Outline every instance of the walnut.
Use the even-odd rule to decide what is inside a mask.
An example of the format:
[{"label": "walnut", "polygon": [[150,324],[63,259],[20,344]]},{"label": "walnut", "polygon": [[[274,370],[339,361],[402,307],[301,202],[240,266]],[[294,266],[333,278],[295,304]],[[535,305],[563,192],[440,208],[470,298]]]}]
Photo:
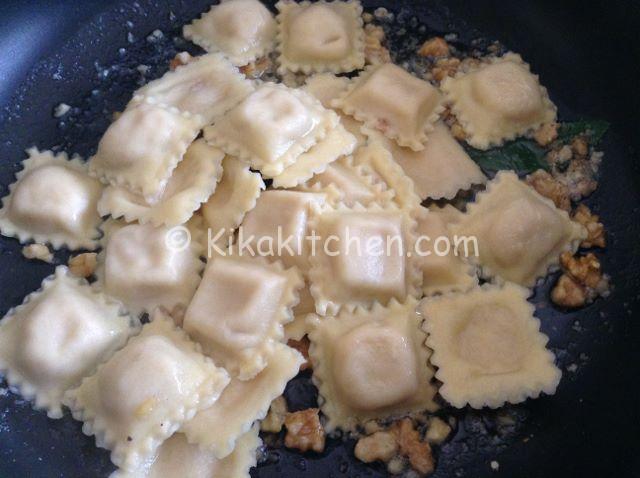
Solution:
[{"label": "walnut", "polygon": [[567,274],[562,274],[551,292],[551,300],[556,304],[564,307],[573,308],[578,308],[584,306],[586,303],[587,298],[585,289],[576,281]]},{"label": "walnut", "polygon": [[545,171],[540,169],[531,174],[526,177],[527,184],[532,187],[541,195],[552,200],[557,207],[566,211],[570,211],[571,207],[570,195],[568,187],[564,184],[555,179],[552,175]]},{"label": "walnut", "polygon": [[586,229],[588,233],[587,238],[579,245],[584,248],[597,247],[605,248],[606,244],[604,225],[599,220],[599,216],[591,213],[590,209],[585,204],[579,204],[573,214],[573,220],[583,225]]},{"label": "walnut", "polygon": [[558,136],[558,123],[555,122],[551,123],[544,124],[533,133],[533,137],[538,144],[542,146],[546,146],[555,140]]},{"label": "walnut", "polygon": [[397,436],[400,453],[408,458],[412,468],[424,476],[433,472],[435,467],[435,463],[432,454],[430,444],[426,441],[421,441],[419,432],[415,430],[412,422],[408,417],[395,424],[394,430]]},{"label": "walnut", "polygon": [[571,145],[571,149],[575,155],[583,158],[587,156],[589,149],[588,144],[584,137],[578,136],[573,139]]},{"label": "walnut", "polygon": [[594,254],[590,253],[581,257],[574,256],[569,252],[564,252],[559,259],[562,267],[565,272],[559,279],[551,293],[552,301],[558,305],[573,308],[581,307],[588,303],[592,302],[596,297],[608,294],[609,290],[609,278],[602,273],[600,262]]},{"label": "walnut", "polygon": [[309,351],[310,341],[306,335],[300,340],[289,339],[287,343],[288,346],[295,349],[302,354],[306,361],[300,366],[300,371],[305,370],[311,367],[311,363],[309,359]]},{"label": "walnut", "polygon": [[395,433],[388,431],[379,431],[367,436],[359,439],[355,447],[354,454],[362,462],[369,463],[376,461],[388,462],[395,456],[398,451],[398,445]]},{"label": "walnut", "polygon": [[279,396],[272,401],[268,414],[261,423],[261,430],[265,432],[279,433],[284,424],[285,418],[288,412],[287,404],[285,399],[283,396]]},{"label": "walnut", "polygon": [[385,34],[383,28],[379,26],[371,24],[367,24],[364,29],[365,31],[365,60],[366,64],[376,65],[391,62],[391,58],[389,50],[382,45],[385,39]]},{"label": "walnut", "polygon": [[428,442],[434,444],[439,444],[443,442],[448,437],[452,430],[450,425],[438,417],[435,417],[430,420],[427,431],[425,437]]},{"label": "walnut", "polygon": [[267,55],[239,68],[240,72],[244,74],[249,78],[255,79],[259,78],[268,70],[273,66],[271,60]]},{"label": "walnut", "polygon": [[598,259],[592,252],[582,257],[572,256],[570,252],[564,252],[560,258],[562,267],[575,279],[586,286],[593,288],[597,287],[602,277],[601,266]]},{"label": "walnut", "polygon": [[53,254],[45,244],[34,243],[23,247],[22,252],[23,256],[28,259],[35,259],[40,260],[44,262],[51,263],[53,262]]},{"label": "walnut", "polygon": [[447,42],[441,37],[435,37],[424,42],[424,43],[418,51],[418,55],[425,57],[444,57],[449,56],[450,52],[449,46]]},{"label": "walnut", "polygon": [[286,414],[284,423],[287,429],[285,440],[285,447],[298,449],[304,452],[311,450],[315,451],[319,453],[323,451],[325,446],[325,433],[319,419],[319,409],[315,408],[311,408],[305,410]]},{"label": "walnut", "polygon": [[461,62],[458,58],[442,58],[437,60],[434,66],[431,71],[433,77],[437,82],[441,82],[443,80],[448,76],[453,77],[458,70]]},{"label": "walnut", "polygon": [[71,273],[79,277],[87,278],[94,274],[97,264],[97,253],[83,253],[78,255],[71,257],[68,262],[69,269]]},{"label": "walnut", "polygon": [[179,53],[170,61],[169,66],[170,70],[173,71],[179,67],[187,64],[194,60],[194,58],[188,52],[184,51]]}]

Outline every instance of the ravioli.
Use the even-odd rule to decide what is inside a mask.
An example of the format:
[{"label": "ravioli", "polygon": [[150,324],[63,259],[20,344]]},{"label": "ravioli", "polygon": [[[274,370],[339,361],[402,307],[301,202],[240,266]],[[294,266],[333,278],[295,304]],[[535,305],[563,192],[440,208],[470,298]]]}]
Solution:
[{"label": "ravioli", "polygon": [[357,203],[352,209],[340,204],[335,207],[327,205],[315,211],[308,226],[319,236],[319,245],[315,254],[310,256],[311,267],[309,274],[312,294],[316,302],[316,312],[321,315],[334,315],[343,307],[350,311],[358,306],[369,307],[377,302],[384,305],[394,298],[402,301],[417,294],[422,279],[413,255],[407,253],[413,250],[415,242],[415,223],[407,212],[392,205],[384,207],[374,204],[366,208]]},{"label": "ravioli", "polygon": [[533,316],[534,306],[528,303],[529,290],[508,282],[502,287],[487,284],[466,294],[452,294],[427,299],[421,304],[420,311],[425,318],[424,327],[428,335],[427,344],[433,351],[431,362],[437,369],[436,378],[443,383],[439,392],[442,397],[457,408],[461,408],[468,404],[474,408],[490,407],[497,408],[506,403],[519,403],[530,397],[535,399],[540,393],[553,394],[561,378],[561,373],[554,364],[554,354],[545,348],[548,338],[539,331],[540,321]]},{"label": "ravioli", "polygon": [[508,53],[502,57],[494,59],[466,73],[457,74],[454,78],[447,78],[442,82],[441,87],[451,108],[467,135],[467,142],[472,146],[479,149],[485,149],[502,144],[506,141],[534,130],[543,124],[556,122],[556,108],[549,98],[546,89],[540,85],[538,78],[530,72],[529,67],[518,54]]},{"label": "ravioli", "polygon": [[371,66],[361,73],[343,96],[333,101],[333,105],[372,129],[380,132],[400,145],[419,151],[424,149],[428,134],[444,109],[440,92],[427,82],[419,79],[393,63],[386,63],[381,65]]},{"label": "ravioli", "polygon": [[[179,305],[187,307],[200,281],[200,273],[205,266],[200,257],[202,246],[196,230],[187,228],[177,231],[178,235],[174,248],[171,241],[176,232],[166,227],[155,227],[150,224],[126,224],[116,221],[108,221],[104,226],[103,250],[98,257],[97,280],[95,285],[109,295],[119,300],[134,314],[153,311],[157,307],[162,306],[169,310]],[[185,246],[183,242],[185,231],[189,231],[191,241]]]},{"label": "ravioli", "polygon": [[16,182],[9,186],[9,195],[3,198],[0,213],[0,233],[5,236],[18,238],[22,243],[32,240],[38,243],[49,243],[56,249],[63,247],[71,249],[95,249],[98,243],[100,218],[95,208],[102,191],[101,183],[87,175],[87,166],[77,157],[69,159],[65,152],[55,155],[50,151],[39,152],[35,147],[27,150],[29,157],[22,162],[23,169],[16,174]]},{"label": "ravioli", "polygon": [[190,340],[182,330],[175,327],[173,320],[159,308],[154,314],[151,322],[143,326],[140,334],[130,340],[127,345],[99,367],[95,374],[83,380],[79,387],[68,392],[65,396],[65,402],[70,408],[75,419],[84,422],[83,431],[88,435],[95,435],[97,445],[110,450],[113,463],[126,471],[134,471],[154,456],[160,445],[200,410],[213,405],[229,382],[229,376],[224,370],[215,366],[212,360],[201,354],[199,346]]},{"label": "ravioli", "polygon": [[288,166],[294,163],[300,155],[325,138],[328,132],[337,126],[339,119],[335,113],[322,107],[320,103],[302,90],[294,89],[273,83],[263,83],[260,87],[211,126],[204,129],[205,139],[228,154],[239,158],[268,177],[278,176]]},{"label": "ravioli", "polygon": [[133,193],[122,187],[108,186],[103,192],[97,207],[101,216],[111,215],[114,219],[123,218],[128,222],[138,221],[143,224],[149,222],[157,226],[163,225],[174,226],[186,223],[194,213],[214,192],[222,174],[222,162],[224,155],[222,151],[207,144],[202,138],[191,144],[184,157],[173,172],[164,190],[159,198],[153,202],[146,201],[144,197]]},{"label": "ravioli", "polygon": [[329,432],[339,429],[346,431],[356,431],[356,427],[371,419],[387,419],[427,411],[433,412],[438,408],[433,399],[438,389],[430,382],[434,372],[428,367],[429,350],[424,345],[426,336],[420,328],[420,320],[415,311],[417,304],[416,299],[410,299],[402,305],[393,299],[386,308],[376,303],[371,310],[357,309],[352,313],[343,311],[336,317],[329,317],[312,321],[310,336],[311,343],[310,354],[314,370],[313,379],[320,392],[322,412],[328,417],[325,429]]},{"label": "ravioli", "polygon": [[477,249],[469,253],[469,260],[480,266],[483,278],[496,278],[517,283],[526,287],[533,287],[538,279],[547,274],[548,269],[558,265],[560,253],[569,250],[575,252],[580,242],[587,235],[585,229],[579,224],[571,220],[566,212],[555,207],[552,201],[538,194],[535,190],[519,180],[514,172],[501,171],[488,185],[486,191],[476,196],[476,202],[467,206],[467,212],[456,225],[452,226],[451,231],[459,236],[476,237]]},{"label": "ravioli", "polygon": [[225,255],[218,255],[209,261],[201,283],[186,312],[183,324],[184,329],[203,346],[206,353],[241,380],[250,380],[266,367],[268,357],[275,343],[283,338],[283,324],[292,321],[291,309],[298,301],[297,291],[303,284],[302,276],[295,268],[284,269],[279,262],[269,263],[265,258],[248,256],[246,250],[241,257],[238,249]]},{"label": "ravioli", "polygon": [[50,418],[62,418],[62,398],[65,391],[79,384],[83,377],[91,374],[97,366],[125,343],[128,337],[139,331],[139,322],[127,314],[117,302],[92,289],[85,280],[73,277],[65,266],[59,266],[53,275],[46,278],[39,290],[27,296],[21,305],[10,310],[0,323],[0,371],[4,372],[9,385],[16,388],[25,399],[34,401],[35,409],[45,409]]},{"label": "ravioli", "polygon": [[297,351],[283,344],[276,344],[268,359],[268,365],[255,377],[247,382],[234,378],[224,390],[219,400],[210,407],[198,412],[193,419],[183,425],[181,430],[186,436],[188,441],[210,452],[219,459],[229,456],[236,447],[236,443],[252,426],[258,420],[262,419],[266,416],[272,401],[283,393],[287,382],[297,375],[301,364],[306,361]]},{"label": "ravioli", "polygon": [[210,52],[222,52],[234,65],[243,66],[260,57],[267,55],[274,47],[277,30],[277,24],[271,13],[259,0],[224,0],[220,3],[212,6],[209,11],[183,28],[184,37]]},{"label": "ravioli", "polygon": [[130,191],[144,196],[146,200],[153,201],[164,189],[173,171],[182,158],[188,147],[200,131],[201,119],[187,112],[181,112],[175,108],[157,104],[148,98],[130,105],[122,114],[106,131],[99,143],[97,152],[89,161],[89,171],[92,175],[111,185],[124,187]]},{"label": "ravioli", "polygon": [[325,1],[313,2],[304,1],[300,3],[280,1],[275,5],[278,10],[278,40],[277,45],[278,53],[279,73],[283,74],[288,71],[305,73],[329,71],[337,73],[348,72],[363,68],[365,61],[364,33],[361,6],[358,0],[341,1],[337,0],[329,2]]}]

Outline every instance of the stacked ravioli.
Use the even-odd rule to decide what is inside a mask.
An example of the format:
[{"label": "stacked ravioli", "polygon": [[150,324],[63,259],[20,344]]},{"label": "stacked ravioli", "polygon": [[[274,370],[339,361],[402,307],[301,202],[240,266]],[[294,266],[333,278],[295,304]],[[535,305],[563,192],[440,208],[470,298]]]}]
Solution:
[{"label": "stacked ravioli", "polygon": [[[562,251],[575,250],[586,231],[508,170],[489,181],[439,118],[448,103],[475,148],[489,148],[555,120],[555,106],[521,57],[511,54],[487,61],[442,83],[441,90],[392,63],[365,66],[362,8],[357,1],[278,2],[276,17],[257,0],[224,0],[184,28],[184,36],[207,51],[141,88],[105,133],[89,162],[31,148],[0,210],[0,230],[3,235],[69,249],[100,249],[94,283],[75,278],[63,265],[0,324],[0,365],[10,385],[53,418],[60,418],[65,404],[99,446],[109,449],[119,476],[249,476],[260,443],[257,425],[305,360],[286,340],[310,337],[310,358],[326,430],[357,432],[364,423],[435,411],[443,401],[457,407],[496,407],[554,391],[561,377],[528,299],[535,282],[557,265]],[[307,75],[303,88],[246,78],[238,68],[274,52],[280,74]],[[455,250],[423,256],[425,240],[473,236],[477,253],[463,258]],[[444,203],[474,185],[487,185],[463,211]],[[350,250],[350,238],[380,244],[395,238],[386,253]],[[306,239],[311,232],[318,238],[315,246]],[[272,247],[284,238],[291,247]]]}]

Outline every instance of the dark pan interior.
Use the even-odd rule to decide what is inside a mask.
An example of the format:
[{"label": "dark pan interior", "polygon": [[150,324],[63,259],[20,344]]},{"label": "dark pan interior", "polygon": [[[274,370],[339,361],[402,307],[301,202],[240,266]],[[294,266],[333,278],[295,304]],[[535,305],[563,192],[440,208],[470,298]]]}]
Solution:
[{"label": "dark pan interior", "polygon": [[[640,476],[639,351],[640,332],[637,318],[640,284],[640,260],[637,243],[640,230],[638,114],[640,110],[638,83],[640,7],[637,2],[587,2],[466,0],[414,1],[363,1],[367,7],[385,6],[407,19],[405,36],[421,41],[430,35],[458,32],[460,47],[479,37],[499,40],[524,56],[548,88],[564,121],[584,117],[608,120],[613,124],[601,147],[606,153],[600,186],[587,203],[602,216],[609,233],[603,264],[615,284],[611,296],[577,312],[565,313],[550,306],[546,300],[553,278],[538,289],[534,299],[546,333],[565,373],[557,394],[501,411],[457,411],[458,425],[455,435],[440,450],[436,476],[507,477]],[[177,49],[171,38],[179,35],[178,27],[206,9],[210,0],[140,0],[133,2],[86,0],[3,0],[0,7],[0,195],[4,196],[27,147],[58,148],[88,156],[93,151],[113,112],[122,108],[141,77],[138,64],[149,65],[148,78],[160,76]],[[53,422],[7,391],[3,383],[0,395],[0,477],[107,477],[112,468],[106,451],[95,449],[93,439],[82,436],[81,425],[68,417]],[[266,463],[252,472],[254,477],[342,477],[387,476],[383,467],[366,467],[352,457],[353,443],[331,440],[324,454],[303,456],[286,450],[268,450]],[[23,260],[17,241],[0,237],[0,314],[17,305],[55,266]],[[305,374],[291,383],[287,391],[290,408],[297,409],[315,405],[314,388]],[[63,101],[75,108],[62,119],[52,118],[53,107]],[[166,35],[153,43],[145,39],[157,27]],[[420,31],[410,17],[414,15],[428,28]],[[501,463],[497,473],[488,466],[493,459]],[[579,365],[574,373],[565,370],[570,363]],[[65,253],[57,254],[58,262],[65,263]]]}]

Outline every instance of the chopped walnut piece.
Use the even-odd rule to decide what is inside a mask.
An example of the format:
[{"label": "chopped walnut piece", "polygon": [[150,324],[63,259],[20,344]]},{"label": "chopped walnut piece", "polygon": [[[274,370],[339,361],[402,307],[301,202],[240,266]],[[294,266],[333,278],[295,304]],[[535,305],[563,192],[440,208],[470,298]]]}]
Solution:
[{"label": "chopped walnut piece", "polygon": [[370,435],[374,433],[379,431],[383,431],[385,429],[375,420],[368,420],[368,421],[364,423],[363,427],[365,435]]},{"label": "chopped walnut piece", "polygon": [[442,58],[437,60],[431,71],[434,80],[440,82],[449,76],[454,76],[460,66],[461,62],[458,58]]},{"label": "chopped walnut piece", "polygon": [[441,419],[437,417],[433,417],[430,421],[428,427],[425,437],[428,442],[434,444],[439,444],[443,442],[448,437],[452,430],[450,425]]},{"label": "chopped walnut piece", "polygon": [[607,295],[609,291],[609,278],[602,273],[600,262],[593,252],[581,257],[574,256],[569,252],[564,252],[559,259],[562,267],[565,272],[559,279],[551,293],[552,301],[558,305],[571,308],[581,307],[598,297]]},{"label": "chopped walnut piece", "polygon": [[449,56],[450,52],[449,46],[445,39],[441,37],[435,37],[424,42],[424,43],[418,51],[418,55],[425,57],[444,57]]},{"label": "chopped walnut piece", "polygon": [[580,203],[573,214],[573,220],[583,225],[586,229],[588,233],[587,238],[579,246],[584,248],[597,247],[605,248],[606,244],[604,225],[600,222],[599,223],[600,217],[597,215],[592,213],[586,205]]},{"label": "chopped walnut piece", "polygon": [[286,414],[284,423],[287,429],[285,440],[285,447],[298,449],[304,452],[311,450],[315,451],[319,453],[323,451],[325,446],[325,432],[319,418],[319,408],[311,408],[305,410]]},{"label": "chopped walnut piece", "polygon": [[44,262],[51,263],[53,262],[53,254],[45,244],[34,243],[23,247],[22,252],[23,256],[28,259],[35,259],[40,260]]},{"label": "chopped walnut piece", "polygon": [[367,436],[359,439],[355,447],[354,454],[362,462],[369,463],[376,461],[388,462],[395,456],[398,451],[398,445],[395,433],[388,431],[379,431]]},{"label": "chopped walnut piece", "polygon": [[435,464],[429,443],[420,439],[420,435],[418,431],[414,429],[413,423],[410,419],[406,418],[395,424],[394,430],[397,436],[400,453],[408,458],[412,468],[424,476],[433,472],[435,468]]},{"label": "chopped walnut piece", "polygon": [[450,127],[452,135],[458,140],[460,141],[464,141],[467,137],[465,132],[461,125],[460,126],[459,122],[455,121]]},{"label": "chopped walnut piece", "polygon": [[309,359],[309,353],[310,341],[306,335],[300,340],[288,339],[287,345],[295,349],[302,354],[306,361],[300,366],[300,371],[307,370],[305,369],[311,368],[311,363]]},{"label": "chopped walnut piece", "polygon": [[188,52],[184,51],[179,53],[170,61],[169,66],[170,70],[173,71],[180,66],[186,65],[187,64],[194,60],[194,58]]},{"label": "chopped walnut piece", "polygon": [[531,174],[526,177],[527,184],[532,187],[541,195],[552,200],[557,207],[566,211],[570,211],[571,207],[570,195],[568,187],[564,184],[560,182],[547,172],[541,169]]},{"label": "chopped walnut piece", "polygon": [[366,24],[364,29],[365,31],[365,60],[366,64],[375,65],[392,62],[389,50],[382,45],[385,39],[385,34],[383,28],[377,25],[370,24]]},{"label": "chopped walnut piece", "polygon": [[285,421],[285,417],[288,412],[287,404],[285,399],[283,396],[279,396],[272,401],[267,415],[261,423],[261,430],[265,432],[279,433],[283,426]]},{"label": "chopped walnut piece", "polygon": [[544,124],[533,133],[534,140],[541,146],[546,146],[556,140],[558,136],[558,123],[554,122],[550,123]]},{"label": "chopped walnut piece", "polygon": [[68,260],[68,266],[71,273],[79,277],[87,278],[94,274],[97,264],[97,253],[83,253],[72,257]]},{"label": "chopped walnut piece", "polygon": [[572,152],[576,155],[583,158],[587,156],[589,149],[588,144],[585,138],[580,136],[577,136],[572,140],[571,147]]},{"label": "chopped walnut piece", "polygon": [[267,55],[239,68],[240,72],[246,75],[246,77],[254,79],[260,78],[263,74],[273,66],[271,60]]}]

